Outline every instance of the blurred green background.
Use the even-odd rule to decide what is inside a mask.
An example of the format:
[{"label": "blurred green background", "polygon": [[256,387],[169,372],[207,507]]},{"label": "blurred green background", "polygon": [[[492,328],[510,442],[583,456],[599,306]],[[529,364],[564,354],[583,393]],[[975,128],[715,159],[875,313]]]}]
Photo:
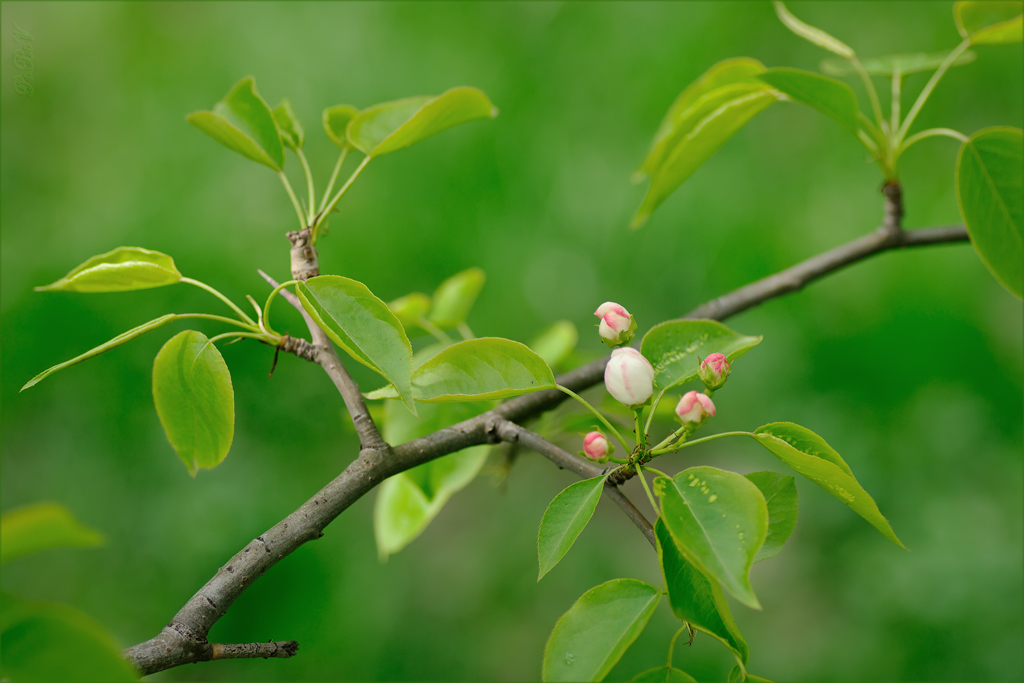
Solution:
[{"label": "blurred green background", "polygon": [[[208,282],[238,301],[269,292],[255,268],[288,277],[286,230],[294,229],[295,214],[274,174],[220,147],[184,121],[186,113],[210,107],[243,76],[252,75],[271,106],[288,96],[308,129],[306,150],[322,188],[336,156],[318,124],[322,108],[344,102],[358,106],[470,84],[484,90],[502,111],[496,120],[468,124],[371,164],[341,205],[320,248],[323,271],[356,277],[386,301],[413,290],[428,292],[455,271],[478,264],[490,278],[469,322],[477,333],[526,340],[559,318],[577,323],[583,352],[600,352],[592,310],[608,298],[626,305],[644,329],[718,295],[870,231],[881,221],[880,177],[860,146],[835,123],[802,106],[779,104],[759,116],[674,195],[639,233],[625,228],[643,192],[628,182],[665,110],[684,86],[720,59],[746,54],[769,65],[814,69],[826,54],[783,29],[768,3],[2,3],[2,508],[57,500],[109,538],[100,550],[53,550],[4,567],[2,589],[26,598],[69,602],[102,622],[124,646],[152,637],[225,560],[331,480],[357,453],[341,401],[319,369],[287,356],[268,380],[272,350],[246,342],[224,348],[236,394],[236,437],[226,462],[192,481],[166,441],[151,403],[151,359],[175,330],[165,329],[17,393],[32,375],[161,313],[221,310],[217,302],[191,287],[98,296],[31,292],[93,255],[124,244],[171,253],[183,274]],[[730,320],[730,327],[765,340],[737,364],[711,429],[745,429],[789,419],[822,434],[844,456],[911,552],[902,551],[825,493],[800,480],[801,518],[785,551],[752,572],[763,612],[732,606],[751,648],[750,672],[776,680],[1019,680],[1022,676],[1022,305],[992,279],[970,247],[956,244],[881,256]],[[371,494],[248,590],[210,633],[217,642],[298,639],[301,653],[291,660],[213,662],[157,674],[151,680],[527,680],[539,678],[543,645],[556,619],[590,586],[620,576],[661,582],[655,555],[616,508],[605,503],[562,564],[536,584],[536,530],[547,502],[574,477],[525,452],[503,490],[485,475],[455,497],[420,539],[382,565],[374,549]],[[791,3],[794,14],[833,33],[865,56],[951,49],[958,41],[949,2],[855,3]],[[950,71],[914,127],[949,126],[968,133],[990,125],[1021,125],[1024,82],[1020,45],[981,47],[976,63]],[[902,163],[908,228],[960,223],[952,180],[957,144],[939,137],[911,149]],[[622,680],[662,662],[675,622],[664,605],[609,679]],[[707,463],[739,470],[786,469],[754,444],[717,442],[665,466]],[[731,665],[725,649],[700,634],[692,646],[677,649],[676,664],[701,680],[723,680]],[[35,81],[31,98],[14,94],[14,25],[33,36]],[[274,323],[299,334],[302,321],[283,305]],[[905,91],[916,95],[928,77],[908,77]],[[355,368],[364,389],[380,381]]]}]

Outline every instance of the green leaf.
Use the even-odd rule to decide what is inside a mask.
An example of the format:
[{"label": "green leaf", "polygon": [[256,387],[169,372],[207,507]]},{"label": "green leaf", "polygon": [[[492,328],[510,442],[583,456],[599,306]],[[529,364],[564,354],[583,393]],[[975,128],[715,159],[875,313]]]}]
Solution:
[{"label": "green leaf", "polygon": [[578,343],[578,333],[574,324],[567,320],[562,320],[553,324],[544,330],[531,341],[529,347],[551,367],[557,366],[568,358]]},{"label": "green leaf", "polygon": [[738,474],[702,465],[682,471],[673,478],[659,477],[654,480],[654,490],[661,500],[661,515],[679,550],[687,560],[710,577],[719,580],[725,588],[747,606],[760,610],[760,605],[749,582],[750,567],[767,534],[768,515],[764,499],[759,489],[752,482]]},{"label": "green leaf", "polygon": [[901,547],[905,548],[896,536],[886,519],[882,516],[870,495],[860,486],[849,467],[837,452],[828,445],[819,435],[794,423],[780,422],[762,426],[752,434],[755,439],[790,467],[847,505],[880,531],[883,535]]},{"label": "green leaf", "polygon": [[703,572],[685,559],[663,521],[659,518],[654,525],[658,544],[659,559],[662,567],[671,608],[677,618],[716,638],[732,651],[739,660],[745,663],[749,655],[749,648],[737,627],[723,593],[717,581],[710,580]]},{"label": "green leaf", "polygon": [[443,282],[433,294],[433,308],[430,315],[429,320],[436,325],[443,328],[453,328],[465,322],[471,309],[484,285],[486,278],[484,271],[476,266],[454,275]]},{"label": "green leaf", "polygon": [[186,117],[189,122],[229,149],[276,171],[283,169],[285,159],[281,136],[273,112],[257,92],[252,77],[247,77],[234,86],[225,98],[216,104],[212,111],[201,111],[190,114]]},{"label": "green leaf", "polygon": [[1024,157],[1024,145],[1020,128],[994,127],[979,131],[961,146],[956,167],[957,196],[962,216],[977,252],[994,277],[1005,287],[1019,298],[1024,295],[1024,175],[1021,164]]},{"label": "green leaf", "polygon": [[[935,71],[949,56],[949,51],[936,53],[918,53],[884,56],[862,60],[862,66],[869,75],[891,76],[896,73],[904,75],[926,71]],[[842,76],[853,75],[857,73],[855,68],[851,62],[842,59],[828,58],[821,62],[821,70],[831,76]],[[974,61],[977,56],[975,52],[968,50],[955,59],[951,66],[958,66],[968,64]]]},{"label": "green leaf", "polygon": [[385,303],[379,299],[362,283],[339,276],[329,275],[311,278],[297,285],[297,294],[305,310],[335,343],[356,360],[382,375],[395,387],[406,406],[415,414],[410,385],[412,366],[412,353],[411,346],[402,324]]},{"label": "green leaf", "polygon": [[546,644],[543,661],[542,678],[545,682],[566,681],[602,681],[643,630],[661,598],[660,590],[641,581],[633,579],[614,579],[587,591],[557,622]]},{"label": "green leaf", "polygon": [[809,72],[790,68],[773,68],[759,75],[758,79],[782,92],[791,98],[815,109],[836,121],[855,136],[859,126],[857,114],[858,108],[856,97],[852,89],[844,83]]},{"label": "green leaf", "polygon": [[746,673],[740,665],[735,665],[731,671],[728,678],[728,683],[742,683],[746,682],[753,683],[773,683],[770,680]]},{"label": "green leaf", "polygon": [[644,198],[631,223],[631,228],[636,229],[645,224],[654,210],[741,128],[758,113],[777,101],[779,96],[777,91],[760,85],[740,83],[720,88],[701,97],[686,113],[663,143],[664,149],[661,160],[651,171],[651,180]]},{"label": "green leaf", "polygon": [[590,520],[600,499],[604,487],[605,475],[572,484],[557,495],[551,502],[544,513],[538,532],[538,550],[539,570],[538,581],[555,566],[568,551]]},{"label": "green leaf", "polygon": [[343,148],[348,146],[348,140],[346,136],[346,130],[350,121],[358,115],[358,109],[350,105],[337,105],[324,109],[322,116],[322,120],[324,129],[329,138],[337,145]]},{"label": "green leaf", "polygon": [[409,146],[454,126],[474,120],[495,117],[498,111],[480,90],[469,87],[456,87],[436,97],[414,97],[376,105],[359,112],[347,126],[347,137],[352,146],[371,157],[377,157]]},{"label": "green leaf", "polygon": [[775,8],[777,15],[784,25],[797,35],[814,44],[847,59],[855,58],[855,53],[853,49],[824,31],[803,22],[790,13],[782,2],[775,0],[773,4]]},{"label": "green leaf", "polygon": [[766,501],[768,514],[768,530],[765,542],[760,549],[754,559],[755,563],[777,555],[795,528],[798,515],[798,498],[794,477],[769,471],[762,471],[743,475],[758,487]]},{"label": "green leaf", "polygon": [[0,520],[0,564],[37,552],[58,547],[94,547],[103,544],[103,535],[79,523],[66,508],[55,503],[41,503],[23,507],[4,513]]},{"label": "green leaf", "polygon": [[23,386],[20,391],[30,388],[51,374],[70,366],[81,362],[110,350],[163,325],[177,318],[178,314],[169,314],[150,321],[117,336],[109,341],[86,352],[72,359],[56,365],[38,374]]},{"label": "green leaf", "polygon": [[427,295],[417,292],[413,292],[388,303],[389,308],[402,324],[408,334],[413,330],[420,330],[419,320],[425,316],[431,307],[431,299]]},{"label": "green leaf", "polygon": [[200,332],[186,330],[172,337],[162,348],[155,359],[153,377],[153,395],[158,415],[167,437],[192,477],[196,476],[199,469],[213,468],[223,460],[229,451],[233,437],[234,419],[233,389],[229,371],[218,349]]},{"label": "green leaf", "polygon": [[699,358],[704,358],[713,353],[723,353],[731,362],[761,342],[762,338],[742,335],[715,321],[707,320],[682,320],[662,323],[655,326],[645,334],[641,344],[641,352],[655,367],[655,385],[661,392],[694,379],[698,376]]},{"label": "green leaf", "polygon": [[1024,2],[988,1],[974,2],[954,2],[954,19],[961,36],[969,38],[973,45],[1023,42],[1024,36]]},{"label": "green leaf", "polygon": [[630,683],[697,683],[695,679],[683,671],[670,666],[663,666],[650,669],[640,673],[630,680]]},{"label": "green leaf", "polygon": [[120,247],[109,252],[92,257],[72,270],[65,276],[52,284],[36,287],[35,291],[71,291],[88,293],[129,291],[153,288],[177,283],[182,277],[176,268],[172,258],[162,253],[138,247]]},{"label": "green leaf", "polygon": [[669,138],[680,123],[692,114],[694,107],[702,97],[727,85],[739,83],[754,84],[753,76],[765,71],[764,65],[756,59],[740,57],[723,60],[711,67],[699,78],[684,89],[670,107],[662,121],[655,135],[648,155],[641,166],[633,177],[634,182],[638,182],[651,174],[661,163],[668,147]]},{"label": "green leaf", "polygon": [[429,402],[501,399],[555,387],[555,379],[551,370],[542,358],[521,343],[499,338],[481,338],[460,342],[446,348],[416,370],[412,379],[412,395],[416,400]]},{"label": "green leaf", "polygon": [[289,148],[296,151],[302,148],[304,141],[304,129],[293,109],[289,99],[284,99],[278,107],[273,110],[273,115],[279,130],[283,144]]}]

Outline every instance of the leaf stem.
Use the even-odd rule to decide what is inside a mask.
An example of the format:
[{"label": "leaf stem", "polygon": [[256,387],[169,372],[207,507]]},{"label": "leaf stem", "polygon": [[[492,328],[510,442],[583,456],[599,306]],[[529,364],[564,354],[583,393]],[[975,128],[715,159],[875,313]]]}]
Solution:
[{"label": "leaf stem", "polygon": [[186,277],[182,277],[179,282],[190,284],[206,291],[212,294],[226,304],[238,315],[241,320],[249,325],[257,324],[233,302],[219,291],[203,282]]},{"label": "leaf stem", "polygon": [[613,434],[627,452],[632,450],[620,434],[610,422],[588,402],[576,393],[566,387],[556,384],[555,387],[559,390],[575,399],[583,405],[596,416],[609,431],[612,435]]},{"label": "leaf stem", "polygon": [[308,226],[306,226],[306,220],[303,211],[291,185],[283,171],[278,171],[278,174],[290,198],[299,220],[301,230]]},{"label": "leaf stem", "polygon": [[247,324],[227,317],[211,314],[190,313],[186,314],[176,314],[177,318],[186,319],[190,318],[195,319],[201,319],[212,320],[240,327],[248,331],[256,332],[258,329],[255,323]]},{"label": "leaf stem", "polygon": [[652,450],[652,454],[659,455],[666,452],[681,450],[681,449],[720,438],[730,436],[755,436],[750,432],[735,431],[733,432],[725,432],[683,443],[673,448],[659,452],[657,449]]},{"label": "leaf stem", "polygon": [[233,332],[228,332],[209,338],[209,343],[212,344],[222,339],[231,337],[242,338],[254,338],[262,341],[266,341],[266,335],[259,333]]},{"label": "leaf stem", "polygon": [[280,291],[289,286],[298,284],[299,280],[290,280],[276,286],[268,296],[263,309],[262,317],[262,321],[265,327],[271,331],[271,327],[269,323],[270,307],[272,300]]},{"label": "leaf stem", "polygon": [[905,137],[914,120],[938,83],[949,68],[962,53],[967,50],[970,45],[970,40],[968,37],[958,45],[947,57],[934,73],[920,94],[904,120],[894,140],[894,147],[900,148]]},{"label": "leaf stem", "polygon": [[914,144],[929,137],[944,136],[955,139],[963,143],[969,140],[968,136],[953,129],[945,128],[932,128],[915,134],[906,139],[900,152],[904,152]]},{"label": "leaf stem", "polygon": [[[901,112],[901,97],[902,75],[897,66],[892,75],[891,86],[891,95],[890,130],[894,133],[899,129]],[[889,148],[890,161],[894,166],[895,145]]]},{"label": "leaf stem", "polygon": [[367,155],[359,164],[345,183],[327,205],[324,211],[321,212],[312,228],[313,230],[313,239],[315,240],[320,227],[323,223],[330,212],[370,161],[373,158]]},{"label": "leaf stem", "polygon": [[879,128],[881,128],[884,122],[884,118],[882,112],[878,95],[874,85],[870,77],[859,60],[855,56],[848,59],[857,72],[864,84],[870,101],[875,119]]},{"label": "leaf stem", "polygon": [[651,425],[655,412],[660,401],[664,396],[667,389],[664,389],[656,396],[653,402],[644,428],[645,434],[649,434]]},{"label": "leaf stem", "polygon": [[668,656],[666,664],[666,667],[671,668],[673,663],[674,647],[677,640],[684,631],[689,631],[689,626],[687,622],[684,622],[684,624],[672,637],[668,650]]},{"label": "leaf stem", "polygon": [[417,319],[417,324],[423,329],[433,336],[440,342],[446,346],[450,346],[454,341],[443,331],[425,318],[421,317]]},{"label": "leaf stem", "polygon": [[327,187],[324,192],[318,212],[318,216],[324,214],[324,210],[329,197],[333,189],[342,166],[350,147],[346,146],[342,148],[338,161],[334,168]]},{"label": "leaf stem", "polygon": [[655,515],[660,517],[660,513],[656,502],[652,494],[644,476],[642,467],[638,466],[637,465],[636,470],[638,478],[641,483],[647,497],[655,513]]},{"label": "leaf stem", "polygon": [[297,148],[296,153],[302,164],[307,183],[308,193],[308,215],[306,221],[307,224],[312,221],[315,204],[315,189],[311,170],[307,160],[302,150]]}]

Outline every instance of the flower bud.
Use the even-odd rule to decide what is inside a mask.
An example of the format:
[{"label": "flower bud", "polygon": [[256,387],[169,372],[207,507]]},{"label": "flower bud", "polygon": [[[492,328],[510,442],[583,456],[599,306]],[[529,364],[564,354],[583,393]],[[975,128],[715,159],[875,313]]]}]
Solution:
[{"label": "flower bud", "polygon": [[699,369],[699,375],[702,381],[708,389],[714,391],[721,388],[726,382],[731,372],[731,365],[724,354],[718,353],[713,353],[701,361]]},{"label": "flower bud", "polygon": [[625,308],[615,302],[605,302],[595,311],[595,315],[601,319],[599,327],[599,334],[603,342],[611,348],[628,344],[633,337],[637,327],[633,318]]},{"label": "flower bud", "polygon": [[700,424],[708,418],[715,415],[716,409],[710,397],[696,391],[690,391],[681,398],[675,409],[677,416],[684,425],[691,424]]},{"label": "flower bud", "polygon": [[616,400],[628,406],[642,406],[649,400],[653,393],[654,368],[648,360],[638,351],[630,347],[614,349],[605,370],[605,384],[608,391]]},{"label": "flower bud", "polygon": [[583,454],[590,459],[597,461],[605,461],[614,449],[608,442],[605,436],[599,431],[593,431],[586,434],[584,438],[584,447]]}]

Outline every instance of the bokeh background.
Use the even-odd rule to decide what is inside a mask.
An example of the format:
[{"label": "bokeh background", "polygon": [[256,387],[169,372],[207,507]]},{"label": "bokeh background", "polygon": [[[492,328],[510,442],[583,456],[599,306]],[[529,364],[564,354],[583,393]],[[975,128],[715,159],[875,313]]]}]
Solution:
[{"label": "bokeh background", "polygon": [[[221,310],[217,301],[190,287],[98,296],[32,292],[91,256],[125,244],[171,253],[183,273],[218,287],[237,301],[269,291],[254,269],[288,277],[286,230],[294,229],[295,214],[274,174],[225,150],[184,122],[186,113],[209,107],[248,74],[271,105],[288,96],[308,129],[306,150],[322,187],[336,156],[318,124],[322,108],[344,102],[358,106],[465,85],[482,88],[502,111],[497,119],[460,127],[371,164],[341,205],[321,246],[322,269],[361,280],[383,299],[432,289],[448,275],[473,265],[485,268],[489,280],[469,321],[477,333],[526,340],[559,318],[581,329],[580,354],[600,353],[591,311],[608,298],[624,303],[644,329],[718,295],[870,231],[881,221],[880,176],[840,126],[805,107],[780,104],[761,114],[633,234],[625,227],[643,192],[628,182],[665,110],[681,89],[715,62],[734,55],[814,70],[826,54],[783,29],[768,3],[26,3],[2,5],[2,508],[53,499],[108,537],[102,549],[51,551],[4,566],[2,589],[23,597],[68,602],[101,621],[123,646],[152,637],[228,557],[312,495],[355,457],[357,447],[338,396],[319,369],[287,356],[268,380],[272,350],[253,342],[226,347],[236,395],[236,437],[223,465],[191,480],[163,436],[151,399],[151,359],[176,329],[165,329],[17,393],[36,374],[160,313]],[[717,398],[716,430],[745,429],[788,419],[815,429],[841,452],[910,550],[902,551],[825,493],[800,480],[801,517],[785,551],[752,571],[763,612],[732,606],[751,648],[750,672],[776,680],[1020,680],[1022,672],[1022,306],[989,276],[970,247],[958,244],[883,255],[728,321],[739,332],[765,335]],[[486,474],[456,496],[418,541],[382,565],[374,548],[369,495],[247,591],[210,634],[220,643],[296,638],[302,647],[294,660],[213,662],[157,674],[151,680],[527,680],[539,678],[543,645],[556,619],[589,587],[619,576],[661,582],[654,553],[617,510],[604,504],[562,564],[536,584],[536,529],[546,505],[573,477],[524,452],[503,486]],[[793,3],[793,13],[832,32],[864,56],[951,49],[958,41],[949,3]],[[1020,45],[979,48],[977,62],[950,71],[915,127],[948,126],[968,133],[992,125],[1021,125],[1024,82]],[[957,144],[939,137],[911,149],[902,165],[908,228],[960,223],[952,179]],[[623,680],[662,661],[675,622],[665,604],[608,679]],[[785,468],[754,444],[718,442],[666,466],[706,463],[748,471]],[[725,649],[701,635],[675,661],[699,680],[723,680],[732,664]],[[33,36],[35,81],[31,98],[14,94],[14,25]],[[295,333],[304,329],[296,314],[281,305],[275,317]],[[908,77],[905,91],[916,94],[928,77]],[[379,382],[356,367],[357,379],[368,389]]]}]

